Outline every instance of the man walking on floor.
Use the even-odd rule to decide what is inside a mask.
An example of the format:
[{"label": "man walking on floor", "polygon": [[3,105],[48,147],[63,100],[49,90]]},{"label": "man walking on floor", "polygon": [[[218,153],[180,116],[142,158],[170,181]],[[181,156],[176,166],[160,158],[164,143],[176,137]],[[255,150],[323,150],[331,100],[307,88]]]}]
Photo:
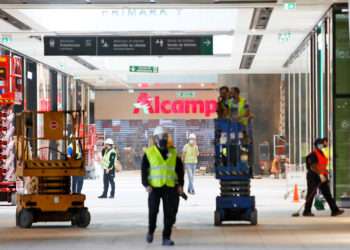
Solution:
[{"label": "man walking on floor", "polygon": [[151,244],[153,241],[160,201],[162,199],[164,215],[164,224],[162,245],[167,246],[173,246],[175,243],[171,239],[171,234],[173,225],[176,219],[177,203],[178,195],[183,193],[184,177],[184,173],[183,164],[181,160],[177,155],[176,149],[173,147],[169,147],[168,141],[169,135],[165,128],[159,126],[154,129],[153,138],[154,145],[146,149],[143,157],[141,169],[142,183],[146,190],[149,194],[148,201],[149,225],[148,232],[146,236],[146,241]]},{"label": "man walking on floor", "polygon": [[182,154],[182,159],[185,165],[186,170],[188,177],[188,182],[189,180],[188,187],[188,193],[193,195],[195,194],[194,185],[194,177],[198,162],[199,151],[196,142],[196,135],[192,133],[189,136],[189,142],[184,146]]},{"label": "man walking on floor", "polygon": [[339,209],[331,193],[329,185],[328,159],[324,154],[322,150],[324,146],[324,139],[316,139],[314,144],[315,148],[312,153],[308,155],[306,160],[308,169],[307,176],[307,194],[305,206],[304,210],[303,215],[309,217],[314,215],[311,211],[313,201],[318,189],[320,190],[327,202],[331,210],[331,216],[338,216],[344,213],[344,211]]}]

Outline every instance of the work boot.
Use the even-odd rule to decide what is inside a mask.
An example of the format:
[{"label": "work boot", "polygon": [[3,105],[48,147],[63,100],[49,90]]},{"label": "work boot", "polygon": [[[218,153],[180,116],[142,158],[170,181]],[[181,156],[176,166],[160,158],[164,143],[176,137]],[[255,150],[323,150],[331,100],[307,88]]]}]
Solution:
[{"label": "work boot", "polygon": [[304,212],[303,215],[305,217],[314,217],[315,215],[311,212]]},{"label": "work boot", "polygon": [[175,244],[175,242],[169,239],[163,239],[162,244],[164,246],[174,246]]},{"label": "work boot", "polygon": [[331,215],[331,216],[335,216],[333,217],[341,215],[344,213],[344,210],[342,210],[338,209],[338,210],[332,212]]},{"label": "work boot", "polygon": [[110,199],[114,199],[114,195],[112,196],[111,194],[109,197]]},{"label": "work boot", "polygon": [[100,199],[104,199],[108,197],[106,195],[102,195],[97,197]]},{"label": "work boot", "polygon": [[152,243],[153,241],[153,234],[147,233],[146,238],[146,242],[148,243]]}]

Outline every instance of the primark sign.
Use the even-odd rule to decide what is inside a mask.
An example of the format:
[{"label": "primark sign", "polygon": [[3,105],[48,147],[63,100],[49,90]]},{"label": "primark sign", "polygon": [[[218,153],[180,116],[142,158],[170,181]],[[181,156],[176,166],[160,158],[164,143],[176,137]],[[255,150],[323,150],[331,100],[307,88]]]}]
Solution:
[{"label": "primark sign", "polygon": [[172,15],[179,16],[181,15],[182,10],[178,9],[178,10],[155,9],[140,9],[129,8],[125,9],[107,10],[103,10],[101,13],[103,17],[164,17]]}]

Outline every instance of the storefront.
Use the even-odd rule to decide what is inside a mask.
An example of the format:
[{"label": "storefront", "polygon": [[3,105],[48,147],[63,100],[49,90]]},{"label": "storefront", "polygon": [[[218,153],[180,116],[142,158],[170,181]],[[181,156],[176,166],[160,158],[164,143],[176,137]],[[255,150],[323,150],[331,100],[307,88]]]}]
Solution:
[{"label": "storefront", "polygon": [[[15,104],[13,107],[14,112],[31,111],[54,111],[71,110],[80,108],[85,111],[88,111],[89,95],[87,94],[91,87],[81,81],[75,80],[68,74],[44,64],[6,47],[0,45],[0,55],[10,56],[13,63],[11,65],[11,86],[15,87],[14,96]],[[33,155],[44,158],[48,158],[48,147],[56,149],[61,152],[65,151],[65,146],[61,143],[58,145],[50,145],[49,141],[40,141],[38,145],[33,145]],[[38,116],[37,131],[39,137],[43,136],[43,123],[42,116]],[[58,157],[56,152],[50,157]],[[88,113],[86,112],[86,122],[88,118]],[[60,157],[65,157],[61,153]]]},{"label": "storefront", "polygon": [[283,85],[285,96],[285,119],[286,125],[285,137],[288,138],[290,162],[301,169],[305,168],[305,157],[312,149],[314,139],[328,137],[330,146],[330,167],[332,174],[332,181],[334,185],[334,192],[337,198],[350,196],[350,160],[349,156],[350,148],[350,86],[349,82],[350,56],[349,28],[348,9],[347,5],[333,5],[286,63],[288,73],[284,75]]},{"label": "storefront", "polygon": [[196,134],[200,152],[199,165],[210,171],[213,165],[213,155],[214,121],[216,114],[216,104],[217,94],[216,90],[205,90],[183,91],[172,90],[168,91],[156,91],[139,91],[132,93],[125,91],[97,91],[95,103],[96,113],[96,129],[97,131],[99,151],[105,138],[112,138],[119,148],[122,163],[124,168],[129,169],[138,169],[140,166],[144,148],[148,145],[149,138],[154,128],[159,125],[167,127],[172,135],[175,145],[180,152],[185,144],[190,133]]}]

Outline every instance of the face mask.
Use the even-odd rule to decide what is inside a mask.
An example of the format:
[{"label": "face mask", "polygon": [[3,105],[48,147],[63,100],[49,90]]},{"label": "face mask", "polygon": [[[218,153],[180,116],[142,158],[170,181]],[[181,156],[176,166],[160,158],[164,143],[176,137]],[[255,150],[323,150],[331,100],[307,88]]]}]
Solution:
[{"label": "face mask", "polygon": [[321,150],[322,150],[323,146],[324,145],[320,144],[316,147]]},{"label": "face mask", "polygon": [[189,141],[190,144],[194,144],[196,142],[192,139],[190,140]]},{"label": "face mask", "polygon": [[167,148],[168,140],[164,138],[162,140],[161,138],[158,142],[158,147],[161,149],[166,149]]}]

